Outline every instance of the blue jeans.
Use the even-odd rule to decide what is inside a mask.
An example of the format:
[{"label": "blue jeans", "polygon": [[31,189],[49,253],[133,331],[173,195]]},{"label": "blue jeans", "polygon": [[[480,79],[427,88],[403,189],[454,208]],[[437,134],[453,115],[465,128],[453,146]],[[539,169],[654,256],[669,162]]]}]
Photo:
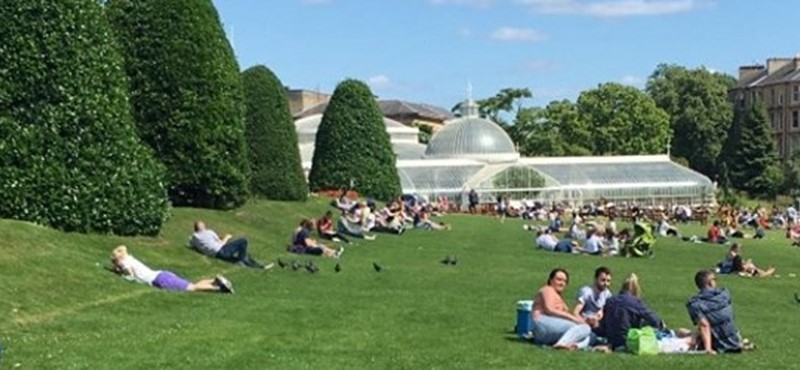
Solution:
[{"label": "blue jeans", "polygon": [[541,345],[562,346],[576,345],[578,349],[588,348],[590,340],[591,328],[585,324],[578,324],[565,319],[549,316],[541,315],[533,320],[533,334],[534,342]]},{"label": "blue jeans", "polygon": [[240,238],[226,243],[217,253],[215,257],[228,262],[239,263],[245,266],[253,268],[261,268],[265,267],[248,256],[247,249],[248,243],[246,239]]},{"label": "blue jeans", "polygon": [[572,253],[573,250],[572,245],[572,241],[568,239],[564,239],[559,241],[554,248],[555,253],[556,252],[561,252]]}]

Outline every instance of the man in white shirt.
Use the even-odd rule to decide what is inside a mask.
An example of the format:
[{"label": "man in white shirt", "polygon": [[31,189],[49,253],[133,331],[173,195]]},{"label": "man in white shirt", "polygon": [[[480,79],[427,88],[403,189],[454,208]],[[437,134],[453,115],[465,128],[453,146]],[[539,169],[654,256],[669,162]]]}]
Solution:
[{"label": "man in white shirt", "polygon": [[611,271],[608,267],[601,266],[596,269],[594,275],[594,283],[583,287],[578,291],[577,300],[578,301],[573,310],[573,314],[585,318],[588,324],[593,327],[597,327],[597,325],[602,318],[603,312],[603,308],[606,302],[612,295],[609,289],[612,279]]},{"label": "man in white shirt", "polygon": [[196,221],[194,225],[194,232],[190,240],[190,245],[198,251],[208,256],[213,257],[229,262],[237,263],[251,268],[266,269],[273,267],[272,263],[265,266],[259,263],[250,257],[247,252],[248,243],[246,239],[242,238],[231,241],[232,236],[228,234],[221,238],[212,229],[207,229],[203,221]]},{"label": "man in white shirt", "polygon": [[549,229],[543,230],[545,231],[540,231],[539,235],[536,240],[536,244],[538,247],[548,251],[554,251],[557,244],[558,240],[552,233]]},{"label": "man in white shirt", "polygon": [[582,252],[592,255],[601,255],[604,249],[602,242],[600,238],[597,234],[596,230],[590,230],[587,236],[586,241],[582,250]]}]

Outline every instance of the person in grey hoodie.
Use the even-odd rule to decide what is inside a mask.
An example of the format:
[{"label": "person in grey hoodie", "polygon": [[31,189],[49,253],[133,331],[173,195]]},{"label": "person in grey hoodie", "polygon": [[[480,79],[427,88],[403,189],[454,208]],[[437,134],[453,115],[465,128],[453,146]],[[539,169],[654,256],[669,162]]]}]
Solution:
[{"label": "person in grey hoodie", "polygon": [[741,335],[734,321],[734,317],[731,296],[727,289],[718,289],[716,285],[716,277],[713,271],[707,270],[702,270],[696,273],[694,280],[699,292],[689,299],[686,305],[691,320],[698,328],[699,340],[698,349],[703,350],[710,354],[730,352],[736,353],[741,352],[743,348]]}]

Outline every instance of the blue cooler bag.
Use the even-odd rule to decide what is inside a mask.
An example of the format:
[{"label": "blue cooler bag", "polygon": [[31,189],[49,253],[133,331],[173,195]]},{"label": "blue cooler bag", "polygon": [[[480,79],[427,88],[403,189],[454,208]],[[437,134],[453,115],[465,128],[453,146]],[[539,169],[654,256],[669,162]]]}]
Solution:
[{"label": "blue cooler bag", "polygon": [[531,334],[532,328],[532,320],[531,313],[533,304],[533,300],[521,300],[517,302],[517,318],[515,330],[518,335],[522,338],[529,338]]}]

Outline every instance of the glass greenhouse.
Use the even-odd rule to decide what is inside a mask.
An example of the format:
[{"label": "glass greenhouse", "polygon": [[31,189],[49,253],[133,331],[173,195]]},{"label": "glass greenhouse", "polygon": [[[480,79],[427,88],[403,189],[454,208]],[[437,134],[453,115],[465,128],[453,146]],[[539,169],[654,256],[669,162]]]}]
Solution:
[{"label": "glass greenhouse", "polygon": [[[589,157],[546,157],[530,158],[520,157],[512,141],[503,129],[493,122],[477,116],[477,107],[472,101],[463,104],[462,117],[448,121],[444,127],[434,134],[427,146],[416,142],[416,129],[388,119],[384,120],[397,156],[397,165],[403,192],[432,198],[446,196],[456,201],[463,199],[471,189],[476,190],[483,202],[493,202],[501,193],[512,199],[525,199],[546,202],[565,202],[576,205],[603,200],[617,202],[631,201],[640,204],[705,204],[714,202],[714,185],[706,176],[671,161],[668,155]],[[322,116],[318,115],[297,120],[297,125],[304,168],[309,171],[313,155],[313,139]]]}]

